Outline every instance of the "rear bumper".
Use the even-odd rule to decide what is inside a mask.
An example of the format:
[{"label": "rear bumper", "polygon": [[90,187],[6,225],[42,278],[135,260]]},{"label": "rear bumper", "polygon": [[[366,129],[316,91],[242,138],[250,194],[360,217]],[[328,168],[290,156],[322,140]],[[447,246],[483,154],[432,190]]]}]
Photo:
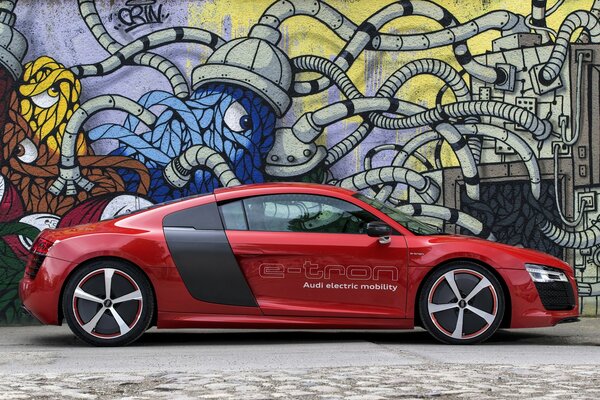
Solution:
[{"label": "rear bumper", "polygon": [[62,285],[66,276],[70,263],[65,261],[49,257],[46,257],[36,277],[32,280],[29,276],[25,276],[20,282],[19,289],[19,296],[26,311],[29,313],[43,324],[52,325],[60,325],[62,321],[59,310]]},{"label": "rear bumper", "polygon": [[528,328],[553,326],[559,323],[573,321],[579,317],[579,310],[576,281],[569,273],[569,282],[573,291],[574,299],[574,308],[567,310],[549,310],[543,305],[537,288],[526,270],[501,270],[500,272],[508,286],[511,296],[511,315],[510,328]]}]

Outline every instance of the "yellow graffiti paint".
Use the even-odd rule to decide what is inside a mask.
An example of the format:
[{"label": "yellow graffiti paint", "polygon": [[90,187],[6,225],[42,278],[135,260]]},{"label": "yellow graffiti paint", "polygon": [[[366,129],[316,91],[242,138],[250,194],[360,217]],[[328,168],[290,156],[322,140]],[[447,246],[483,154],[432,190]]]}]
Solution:
[{"label": "yellow graffiti paint", "polygon": [[[54,157],[60,155],[60,147],[68,120],[79,106],[79,98],[81,91],[81,83],[70,70],[50,57],[43,56],[25,65],[22,81],[18,89],[21,112],[36,136],[47,144],[49,150]],[[88,151],[84,135],[80,133],[77,143],[77,155],[84,155]]]},{"label": "yellow graffiti paint", "polygon": [[[262,14],[275,0],[230,0],[226,1],[188,2],[188,21],[190,26],[202,27],[229,38],[244,37],[260,18]],[[442,48],[411,52],[363,52],[348,71],[348,75],[363,93],[370,95],[397,69],[413,60],[428,57],[444,60],[454,67],[461,69],[449,45]],[[283,34],[281,46],[290,58],[308,54],[321,56],[330,59],[341,51],[345,43],[325,26],[315,19],[304,16],[297,16],[289,19],[282,24],[281,30]],[[495,10],[507,10],[525,16],[531,12],[531,1],[501,0],[433,0],[438,4],[442,5],[460,21],[468,21]],[[417,76],[401,88],[396,97],[428,107],[434,106],[437,93],[442,86],[442,81],[430,76]],[[384,0],[330,0],[329,4],[358,24],[394,1]],[[419,33],[440,30],[440,24],[427,18],[418,16],[407,16],[391,21],[382,28],[383,33]],[[593,0],[568,0],[554,13],[547,18],[547,25],[556,31],[567,15],[576,10],[591,8]],[[329,104],[328,95],[325,91],[294,102],[292,113],[297,116]],[[467,42],[472,55],[482,54],[491,50],[492,41],[501,35],[498,31],[490,31],[479,35]],[[459,165],[449,145],[444,144],[441,154],[441,164],[446,167]],[[337,131],[346,131],[347,126],[355,127],[352,123],[340,123],[331,128]],[[433,162],[433,143],[423,151]],[[443,99],[445,103],[454,101],[452,94],[448,91]],[[404,142],[407,138],[406,133],[397,135],[399,141]],[[422,165],[417,162],[410,167],[422,171]],[[327,132],[319,140],[319,144],[324,144]],[[294,119],[290,118],[283,123],[294,123]],[[362,153],[360,146],[355,151],[357,155]],[[359,170],[363,167],[357,162],[355,169]],[[550,0],[548,9],[555,3]]]}]

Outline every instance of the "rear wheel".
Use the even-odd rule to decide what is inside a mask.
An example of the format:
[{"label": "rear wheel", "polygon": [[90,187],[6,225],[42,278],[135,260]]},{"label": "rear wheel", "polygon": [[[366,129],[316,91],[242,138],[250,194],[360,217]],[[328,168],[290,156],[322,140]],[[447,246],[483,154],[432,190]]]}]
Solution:
[{"label": "rear wheel", "polygon": [[98,346],[117,346],[126,345],[138,339],[149,326],[153,315],[154,302],[153,293],[147,278],[136,268],[126,263],[109,260],[100,260],[85,266],[76,271],[66,284],[62,301],[64,316],[70,328],[77,337],[91,344]]},{"label": "rear wheel", "polygon": [[486,269],[476,264],[468,262],[456,262],[447,265],[434,272],[426,281],[421,292],[419,303],[420,316],[424,326],[430,334],[440,341],[451,344],[469,344],[482,342],[494,334],[498,328],[504,315],[505,303],[502,287],[494,275]]}]

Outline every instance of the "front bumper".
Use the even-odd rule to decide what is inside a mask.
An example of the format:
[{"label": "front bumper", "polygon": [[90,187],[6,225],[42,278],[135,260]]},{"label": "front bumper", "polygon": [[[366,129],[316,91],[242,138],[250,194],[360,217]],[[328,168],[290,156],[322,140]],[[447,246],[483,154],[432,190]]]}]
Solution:
[{"label": "front bumper", "polygon": [[63,322],[60,316],[60,300],[62,285],[65,280],[69,270],[70,263],[66,261],[50,257],[46,257],[36,277],[33,279],[26,275],[20,282],[19,289],[19,296],[24,307],[28,312],[42,323],[49,325],[59,325]]},{"label": "front bumper", "polygon": [[[527,328],[553,326],[559,323],[575,319],[579,317],[579,312],[576,282],[572,274],[566,273],[569,281],[567,284],[571,290],[573,295],[571,299],[567,292],[560,293],[553,291],[550,293],[541,293],[544,298],[544,303],[538,289],[527,271],[523,270],[501,270],[499,271],[507,284],[510,293],[511,311],[511,315],[510,328]],[[566,302],[571,302],[571,305],[567,306]],[[550,300],[550,296],[556,296]]]}]

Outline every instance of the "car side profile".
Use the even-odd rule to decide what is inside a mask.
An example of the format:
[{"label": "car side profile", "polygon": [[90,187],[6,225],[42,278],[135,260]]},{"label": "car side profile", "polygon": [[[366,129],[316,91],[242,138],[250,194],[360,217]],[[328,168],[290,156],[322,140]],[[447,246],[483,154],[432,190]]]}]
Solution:
[{"label": "car side profile", "polygon": [[332,186],[292,183],[242,185],[159,205],[98,223],[44,231],[35,240],[19,290],[24,307],[44,324],[60,325],[64,319],[77,337],[93,345],[108,346],[126,345],[138,339],[149,327],[175,328],[410,329],[420,325],[442,342],[458,345],[486,341],[498,328],[523,328],[548,326],[578,320],[576,285],[572,268],[561,260],[536,251],[465,236],[445,234],[363,194]]}]

